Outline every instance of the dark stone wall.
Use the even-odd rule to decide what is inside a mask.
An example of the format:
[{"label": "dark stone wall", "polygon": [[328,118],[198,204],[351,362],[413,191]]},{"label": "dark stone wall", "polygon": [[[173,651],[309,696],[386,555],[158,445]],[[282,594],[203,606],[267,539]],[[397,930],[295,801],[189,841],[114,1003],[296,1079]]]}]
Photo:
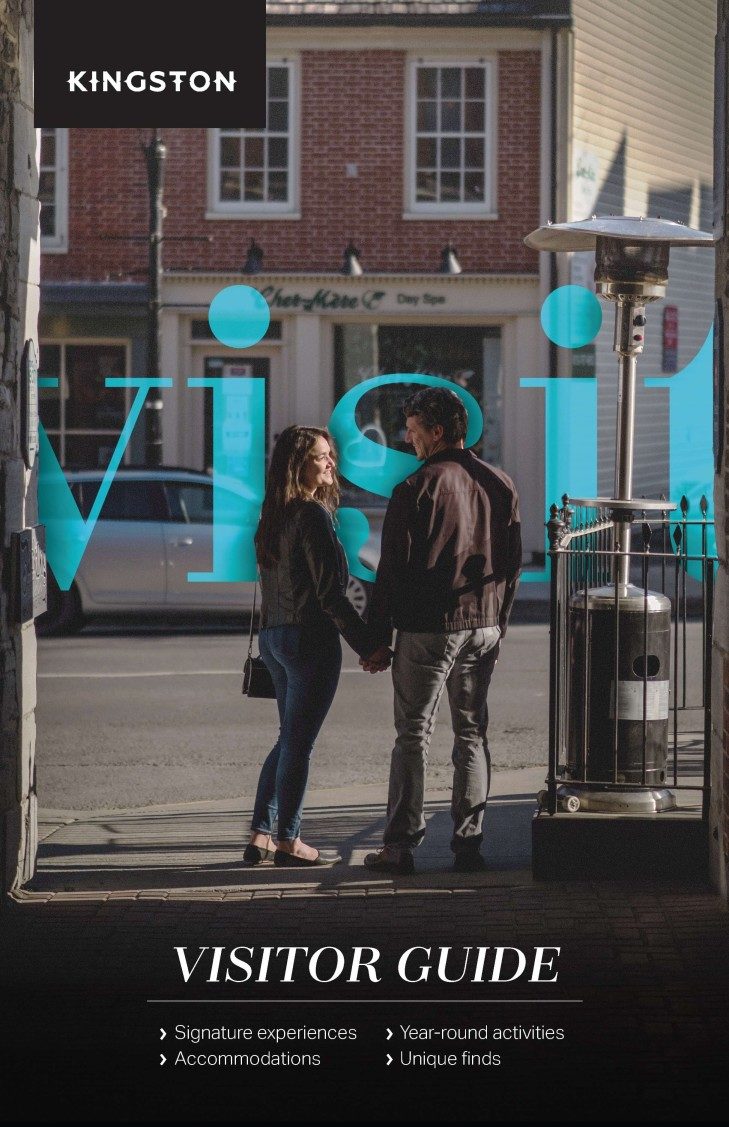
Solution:
[{"label": "dark stone wall", "polygon": [[4,892],[32,876],[36,845],[36,806],[34,786],[36,645],[33,622],[21,627],[15,622],[11,542],[12,533],[37,522],[36,469],[28,470],[23,459],[20,432],[20,378],[22,353],[27,340],[37,341],[39,282],[38,170],[35,131],[33,125],[33,0],[5,0],[0,7],[0,294],[0,890]]}]

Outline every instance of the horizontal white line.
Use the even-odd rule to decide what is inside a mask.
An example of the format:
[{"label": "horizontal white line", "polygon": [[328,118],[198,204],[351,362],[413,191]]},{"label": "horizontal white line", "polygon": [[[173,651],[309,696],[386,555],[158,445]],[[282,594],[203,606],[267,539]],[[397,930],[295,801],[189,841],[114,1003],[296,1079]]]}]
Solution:
[{"label": "horizontal white line", "polygon": [[191,676],[242,675],[242,668],[238,670],[187,670],[161,671],[157,670],[125,672],[51,672],[38,674],[38,679],[102,679],[164,677]]},{"label": "horizontal white line", "polygon": [[470,1005],[477,1004],[583,1004],[584,999],[548,999],[544,998],[528,999],[440,999],[436,998],[426,999],[368,999],[358,998],[342,999],[298,998],[293,997],[284,999],[248,998],[244,999],[146,999],[148,1004],[282,1004],[290,1006],[294,1004],[350,1004],[354,1003],[365,1004],[443,1004],[447,1005],[462,1004]]},{"label": "horizontal white line", "polygon": [[[38,679],[108,679],[162,677],[195,676],[241,676],[243,671],[242,667],[238,669],[208,670],[184,670],[162,671],[157,670],[125,672],[54,672],[38,673]],[[364,673],[362,668],[356,669],[342,669],[340,673]]]}]

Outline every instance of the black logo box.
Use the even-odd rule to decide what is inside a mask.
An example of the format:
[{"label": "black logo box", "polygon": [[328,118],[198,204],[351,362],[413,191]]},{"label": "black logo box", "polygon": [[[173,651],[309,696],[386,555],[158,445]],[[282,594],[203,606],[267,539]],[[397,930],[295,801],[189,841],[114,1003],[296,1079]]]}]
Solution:
[{"label": "black logo box", "polygon": [[[264,128],[266,120],[265,0],[211,0],[198,6],[187,6],[176,0],[35,0],[35,127],[202,127]],[[103,71],[107,71],[115,82],[120,71],[121,90],[103,89]],[[236,81],[232,92],[215,77],[219,71],[228,82],[231,71]],[[69,73],[87,72],[75,84],[84,88],[69,89]],[[131,86],[140,87],[143,77],[147,88],[137,93],[125,84],[131,72],[142,72],[131,77]],[[151,81],[154,86],[165,82],[165,89],[156,92],[149,89],[151,72],[163,72]],[[185,72],[184,77],[172,78],[172,71]],[[197,93],[206,83],[205,74],[211,79],[208,88]],[[97,90],[93,90],[92,73],[97,75]]]}]

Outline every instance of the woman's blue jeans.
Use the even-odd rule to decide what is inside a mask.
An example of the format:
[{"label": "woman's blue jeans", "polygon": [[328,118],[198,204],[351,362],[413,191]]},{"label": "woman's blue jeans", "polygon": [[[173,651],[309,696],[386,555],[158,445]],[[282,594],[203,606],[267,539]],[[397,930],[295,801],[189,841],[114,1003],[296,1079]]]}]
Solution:
[{"label": "woman's blue jeans", "polygon": [[279,738],[263,764],[260,774],[253,814],[252,830],[271,835],[278,820],[278,840],[292,841],[299,836],[303,802],[308,778],[309,762],[314,743],[334,698],[341,670],[342,654],[339,633],[315,634],[299,625],[283,625],[260,629],[259,650],[274,682],[280,722]]}]

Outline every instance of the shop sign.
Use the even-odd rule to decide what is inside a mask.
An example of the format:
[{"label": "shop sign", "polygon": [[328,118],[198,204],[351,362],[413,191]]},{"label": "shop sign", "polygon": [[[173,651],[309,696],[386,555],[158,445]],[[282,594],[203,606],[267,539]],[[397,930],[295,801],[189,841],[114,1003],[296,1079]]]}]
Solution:
[{"label": "shop sign", "polygon": [[580,378],[590,378],[595,376],[596,372],[596,348],[594,342],[577,348],[572,351],[572,376]]},{"label": "shop sign", "polygon": [[665,306],[663,310],[662,335],[662,372],[675,372],[678,367],[678,321],[679,315],[677,306]]},{"label": "shop sign", "polygon": [[393,305],[403,307],[431,309],[436,306],[443,306],[447,303],[445,295],[427,292],[413,293],[374,289],[368,289],[359,294],[346,293],[327,288],[319,288],[313,293],[303,293],[272,285],[263,288],[260,292],[272,310],[286,310],[308,312],[364,311],[366,312],[379,310],[384,305]]},{"label": "shop sign", "polygon": [[28,622],[42,614],[47,608],[47,567],[45,549],[45,528],[41,525],[36,525],[11,534],[11,553],[13,577],[14,613],[15,621],[20,624]]},{"label": "shop sign", "polygon": [[574,152],[573,159],[572,192],[573,198],[572,202],[573,220],[582,220],[588,218],[594,211],[599,191],[599,157],[593,152],[583,148],[577,148]]},{"label": "shop sign", "polygon": [[29,469],[33,466],[39,445],[38,419],[38,361],[33,339],[28,339],[25,343],[21,363],[20,403],[21,443],[24,462]]}]

